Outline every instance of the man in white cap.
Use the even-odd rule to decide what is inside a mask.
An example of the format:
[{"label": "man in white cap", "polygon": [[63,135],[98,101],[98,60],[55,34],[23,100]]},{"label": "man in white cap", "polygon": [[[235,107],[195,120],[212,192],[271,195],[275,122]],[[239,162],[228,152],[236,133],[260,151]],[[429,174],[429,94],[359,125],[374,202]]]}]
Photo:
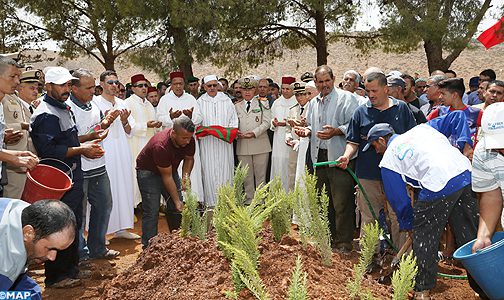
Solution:
[{"label": "man in white cap", "polygon": [[[99,158],[105,153],[97,141],[80,144],[74,115],[70,108],[65,102],[69,98],[71,87],[71,80],[76,79],[64,67],[51,67],[46,69],[45,80],[47,93],[31,117],[30,132],[33,142],[38,154],[42,158],[49,158],[62,161],[71,168],[73,175],[73,187],[63,195],[61,201],[68,205],[75,215],[77,222],[75,236],[78,236],[78,231],[81,225],[82,218],[83,180],[83,173],[81,167],[81,155],[90,158]],[[80,285],[80,278],[89,277],[91,272],[79,272],[78,266],[79,258],[78,249],[79,239],[75,239],[68,249],[59,252],[55,260],[46,262],[45,267],[45,281],[46,287],[65,288]],[[51,164],[65,172],[69,171],[60,163],[55,163],[51,160],[47,160],[46,164]]]},{"label": "man in white cap", "polygon": [[[216,193],[219,186],[228,183],[232,182],[234,164],[233,147],[232,143],[237,134],[238,120],[237,114],[234,106],[230,98],[223,93],[218,91],[218,81],[216,75],[209,75],[204,78],[204,88],[206,92],[198,99],[198,103],[202,117],[202,124],[203,128],[197,129],[196,134],[199,138],[200,154],[202,169],[204,193],[204,201],[207,207],[215,207],[217,198]],[[219,138],[219,134],[212,134],[218,131],[228,131],[235,134],[229,134],[230,138],[225,137]]]}]

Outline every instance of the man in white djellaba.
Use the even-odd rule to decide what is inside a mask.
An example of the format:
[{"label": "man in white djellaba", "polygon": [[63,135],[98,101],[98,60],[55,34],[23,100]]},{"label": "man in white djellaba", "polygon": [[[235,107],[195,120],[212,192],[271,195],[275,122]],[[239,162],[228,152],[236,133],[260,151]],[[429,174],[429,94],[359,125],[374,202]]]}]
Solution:
[{"label": "man in white djellaba", "polygon": [[[169,92],[162,96],[157,107],[157,111],[156,116],[158,121],[162,122],[163,129],[168,128],[172,128],[173,124],[173,120],[177,118],[183,114],[189,117],[196,126],[201,125],[202,119],[201,113],[196,99],[184,90],[185,80],[183,72],[179,71],[174,71],[170,73],[171,88]],[[196,196],[200,202],[204,202],[203,182],[202,180],[201,161],[199,153],[199,143],[196,143],[196,149],[194,157],[194,165],[190,176],[191,190]],[[179,167],[178,173],[182,175],[182,164]]]},{"label": "man in white djellaba", "polygon": [[102,112],[106,115],[108,111],[116,110],[120,111],[120,115],[109,127],[109,132],[107,138],[103,142],[103,147],[106,153],[105,160],[106,168],[109,175],[113,206],[110,217],[107,234],[114,233],[116,238],[137,239],[141,237],[124,229],[134,228],[134,207],[132,165],[131,152],[128,143],[127,137],[131,132],[131,128],[135,126],[135,122],[124,100],[117,98],[119,83],[117,75],[114,71],[105,71],[100,76],[100,84],[103,89],[103,93],[93,99],[93,103],[97,105]]},{"label": "man in white djellaba", "polygon": [[289,189],[289,155],[291,151],[291,147],[285,143],[286,130],[287,120],[290,108],[297,104],[297,101],[294,95],[293,88],[291,84],[295,82],[295,77],[285,76],[282,79],[282,83],[281,87],[282,91],[282,96],[275,100],[271,108],[272,116],[271,126],[270,129],[274,132],[271,162],[271,177],[280,176],[284,188],[287,192]]},{"label": "man in white djellaba", "polygon": [[[206,93],[201,96],[197,101],[202,115],[202,126],[197,129],[196,135],[199,139],[200,155],[202,168],[205,206],[212,207],[216,206],[217,197],[216,193],[219,186],[232,182],[234,171],[233,141],[237,134],[238,120],[237,114],[234,106],[230,98],[223,93],[218,91],[218,79],[216,75],[209,75],[204,78],[204,86]],[[222,131],[230,134],[221,135]]]},{"label": "man in white djellaba", "polygon": [[[132,174],[133,178],[136,178],[136,158],[142,149],[158,130],[161,126],[161,122],[157,121],[155,110],[151,103],[147,99],[148,82],[142,73],[131,76],[131,84],[133,93],[125,101],[125,102],[131,111],[131,115],[135,121],[135,126],[131,128],[131,133],[128,138],[131,153],[132,165]],[[134,206],[137,207],[142,200],[137,182],[133,179],[134,195]]]}]

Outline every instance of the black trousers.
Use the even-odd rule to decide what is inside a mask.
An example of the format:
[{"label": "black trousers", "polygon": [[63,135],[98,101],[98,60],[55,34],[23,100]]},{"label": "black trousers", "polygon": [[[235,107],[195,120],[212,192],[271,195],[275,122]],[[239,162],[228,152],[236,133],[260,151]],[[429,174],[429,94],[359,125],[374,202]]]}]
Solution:
[{"label": "black trousers", "polygon": [[51,285],[67,278],[74,278],[78,275],[79,269],[78,270],[79,256],[79,228],[81,227],[83,211],[82,200],[84,196],[83,189],[83,179],[79,180],[75,180],[72,188],[64,194],[61,201],[68,205],[75,215],[77,224],[74,241],[66,250],[58,251],[55,261],[45,261],[45,282],[46,286]]},{"label": "black trousers", "polygon": [[[317,178],[317,187],[320,192],[324,184],[326,192],[329,197],[328,215],[330,226],[332,244],[337,247],[339,243],[351,244],[353,239],[355,212],[355,200],[354,189],[355,183],[350,174],[345,170],[335,167],[317,167],[315,170]],[[318,161],[322,162],[328,160],[326,151],[320,150],[318,156]],[[355,160],[351,160],[348,166],[353,169],[355,164]]]},{"label": "black trousers", "polygon": [[[415,201],[414,210],[413,237],[413,250],[417,259],[418,273],[416,277],[415,291],[432,290],[436,284],[436,277],[438,270],[438,247],[443,230],[448,222],[452,227],[457,248],[470,241],[476,238],[479,218],[478,213],[479,211],[477,201],[471,189],[471,185],[468,185],[463,188],[445,197],[431,201]],[[470,286],[484,298],[485,295],[469,274],[468,275]]]}]

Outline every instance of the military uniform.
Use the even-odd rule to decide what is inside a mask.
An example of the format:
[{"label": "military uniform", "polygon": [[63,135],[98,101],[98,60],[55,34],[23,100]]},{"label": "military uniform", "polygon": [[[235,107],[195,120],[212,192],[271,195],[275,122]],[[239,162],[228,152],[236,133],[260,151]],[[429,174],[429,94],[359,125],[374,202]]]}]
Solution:
[{"label": "military uniform", "polygon": [[[286,141],[290,140],[295,142],[298,144],[289,152],[289,162],[288,166],[289,172],[289,190],[293,190],[295,186],[296,169],[297,165],[298,151],[299,141],[300,137],[296,134],[291,126],[287,125],[286,128]],[[294,119],[297,121],[299,121],[306,118],[308,103],[306,103],[302,108],[299,103],[289,108],[288,119]]]},{"label": "military uniform", "polygon": [[[27,151],[36,152],[29,134],[28,130],[22,129],[22,123],[30,124],[30,119],[33,111],[33,107],[15,95],[11,95],[7,95],[2,99],[3,110],[6,126],[6,128],[13,128],[15,131],[20,130],[23,134],[22,138],[16,143],[6,145],[6,149],[10,150]],[[26,168],[13,166],[14,165],[7,164],[7,172],[8,184],[4,188],[4,197],[16,199],[20,199],[23,191],[26,179]],[[22,73],[20,80],[21,83],[28,82],[38,82],[42,73],[38,70],[30,70]]]},{"label": "military uniform", "polygon": [[250,101],[250,105],[247,112],[248,105],[246,100],[235,103],[236,110],[239,121],[239,126],[238,128],[240,133],[251,132],[255,133],[255,138],[243,139],[238,139],[236,152],[239,160],[243,165],[248,165],[249,169],[244,185],[247,202],[252,200],[255,190],[260,184],[265,182],[269,156],[269,152],[271,152],[271,145],[268,136],[266,132],[270,125],[271,117],[271,112],[267,101],[260,101],[256,95]]}]

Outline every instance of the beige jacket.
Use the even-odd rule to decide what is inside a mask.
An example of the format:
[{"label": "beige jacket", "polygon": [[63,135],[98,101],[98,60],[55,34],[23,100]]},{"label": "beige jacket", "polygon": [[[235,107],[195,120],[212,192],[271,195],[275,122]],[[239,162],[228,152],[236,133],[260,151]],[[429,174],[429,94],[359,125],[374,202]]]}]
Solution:
[{"label": "beige jacket", "polygon": [[271,117],[271,112],[267,101],[259,101],[255,96],[251,101],[251,105],[248,113],[246,110],[247,103],[245,100],[235,103],[236,110],[239,121],[239,131],[243,133],[251,131],[255,134],[256,138],[246,139],[238,139],[237,144],[236,155],[251,155],[271,152],[271,145],[268,136],[266,132],[270,125]]}]

